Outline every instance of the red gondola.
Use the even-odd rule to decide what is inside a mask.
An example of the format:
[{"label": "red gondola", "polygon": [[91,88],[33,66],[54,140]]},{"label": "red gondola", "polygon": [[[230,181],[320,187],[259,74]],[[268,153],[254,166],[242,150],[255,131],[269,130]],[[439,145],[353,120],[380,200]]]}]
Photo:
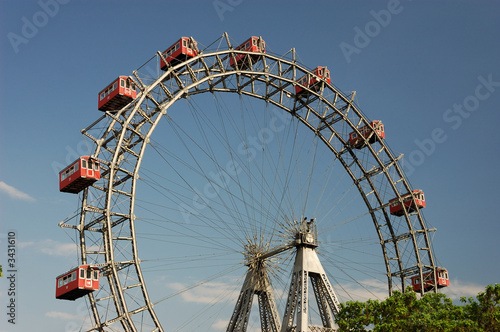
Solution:
[{"label": "red gondola", "polygon": [[93,160],[88,156],[82,156],[59,173],[59,187],[61,192],[77,193],[89,186],[96,181],[100,179],[100,165],[98,161]]},{"label": "red gondola", "polygon": [[369,143],[374,143],[377,136],[383,139],[385,138],[385,133],[384,126],[381,121],[373,121],[368,125],[364,126],[359,129],[361,136],[356,132],[351,132],[349,135],[349,145],[353,148],[360,149],[365,146],[365,139],[367,139]]},{"label": "red gondola", "polygon": [[183,37],[165,51],[163,53],[166,63],[162,58],[160,65],[162,70],[166,71],[168,68],[168,64],[173,66],[178,64],[198,54],[197,43],[193,38],[187,37]]},{"label": "red gondola", "polygon": [[[247,40],[236,48],[235,51],[239,50],[244,51],[260,53],[266,53],[265,44],[264,40],[260,37],[252,36]],[[235,67],[235,61],[240,68],[244,68],[248,67],[250,58],[253,62],[258,61],[259,55],[253,55],[241,53],[235,53],[234,57],[235,58],[231,57],[230,62],[230,67]]]},{"label": "red gondola", "polygon": [[330,71],[324,67],[318,67],[306,75],[305,75],[300,78],[297,82],[298,83],[295,87],[295,91],[296,95],[307,95],[310,93],[304,88],[308,88],[314,91],[318,91],[320,87],[320,82],[325,80],[329,85],[331,81],[330,76]]},{"label": "red gondola", "polygon": [[110,84],[103,90],[99,93],[98,98],[98,109],[101,111],[115,111],[119,110],[136,98],[137,94],[135,83],[129,78],[125,76],[120,76]]},{"label": "red gondola", "polygon": [[400,216],[404,215],[404,211],[403,206],[405,207],[408,213],[416,211],[417,207],[420,209],[425,208],[426,204],[424,194],[422,190],[416,189],[418,190],[413,190],[413,195],[410,193],[401,196],[403,203],[400,202],[398,198],[391,199],[389,202],[390,204],[390,214],[393,215]]},{"label": "red gondola", "polygon": [[[438,288],[441,288],[449,286],[449,277],[448,272],[446,269],[438,267],[436,269],[437,283],[436,283]],[[434,285],[434,272],[423,273],[424,283],[423,281],[424,287],[424,291],[426,292],[433,289]],[[416,292],[420,292],[422,283],[420,281],[420,276],[415,276],[411,278],[413,290]]]},{"label": "red gondola", "polygon": [[98,289],[99,289],[99,268],[88,265],[82,265],[61,275],[56,278],[56,299],[72,300],[73,301]]}]

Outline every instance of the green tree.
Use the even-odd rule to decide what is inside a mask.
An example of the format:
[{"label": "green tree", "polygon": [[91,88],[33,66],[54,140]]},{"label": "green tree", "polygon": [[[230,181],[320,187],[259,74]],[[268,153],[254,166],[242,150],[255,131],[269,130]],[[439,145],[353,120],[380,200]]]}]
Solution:
[{"label": "green tree", "polygon": [[500,284],[493,285],[488,285],[484,292],[480,292],[476,298],[477,299],[461,297],[461,302],[465,304],[465,308],[464,310],[468,318],[476,323],[478,327],[481,331],[496,332],[500,332]]},{"label": "green tree", "polygon": [[382,301],[370,300],[366,302],[352,301],[341,304],[341,310],[336,320],[340,332],[346,331],[359,332],[364,331],[419,332],[423,331],[450,332],[472,331],[485,332],[500,332],[500,284],[495,284],[487,287],[485,292],[478,294],[477,299],[460,299],[466,305],[455,305],[451,299],[447,298],[445,294],[428,293],[419,298],[410,288],[405,292],[396,292],[390,297]]}]

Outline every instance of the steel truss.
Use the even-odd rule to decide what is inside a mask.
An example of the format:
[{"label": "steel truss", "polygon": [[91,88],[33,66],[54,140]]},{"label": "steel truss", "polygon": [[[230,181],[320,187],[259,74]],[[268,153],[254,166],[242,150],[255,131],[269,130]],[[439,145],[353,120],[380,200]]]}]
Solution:
[{"label": "steel truss", "polygon": [[[79,234],[82,263],[100,266],[105,278],[101,279],[102,289],[97,295],[89,295],[95,325],[91,331],[138,330],[164,331],[149,298],[140,265],[135,234],[135,208],[137,181],[143,157],[155,128],[175,102],[202,93],[233,93],[256,98],[275,106],[290,114],[318,136],[342,165],[359,192],[370,215],[379,240],[385,264],[389,295],[395,290],[404,290],[411,276],[420,275],[422,281],[424,273],[436,269],[429,236],[431,232],[419,210],[400,217],[391,216],[388,212],[388,202],[390,198],[402,196],[413,189],[406,179],[398,162],[399,156],[394,156],[384,141],[378,138],[371,145],[366,138],[363,159],[359,150],[351,149],[347,141],[348,134],[370,123],[354,103],[354,93],[344,94],[333,85],[322,82],[320,88],[314,90],[304,87],[307,93],[299,97],[295,95],[296,80],[311,71],[297,62],[294,49],[282,56],[241,51],[237,52],[252,55],[242,68],[229,65],[236,52],[228,36],[224,34],[219,41],[218,48],[201,50],[198,55],[163,72],[156,72],[152,69],[163,57],[160,51],[130,76],[136,83],[140,91],[136,100],[116,113],[107,112],[81,132],[96,145],[92,157],[101,162],[101,180],[85,191],[82,198],[80,218],[76,224],[62,223],[62,227],[74,228]],[[313,270],[310,275],[319,295],[331,287],[322,284]],[[247,291],[258,293],[267,286],[248,281]],[[274,309],[268,307],[265,313],[274,318]],[[305,276],[296,275],[297,281]],[[268,298],[261,303],[270,303]]]},{"label": "steel truss", "polygon": [[278,313],[275,302],[273,293],[267,271],[262,260],[258,260],[250,267],[245,279],[232,316],[228,325],[227,332],[243,332],[247,330],[248,322],[250,318],[250,314],[254,297],[257,296],[261,323],[261,331],[270,332],[280,332],[280,323]]},{"label": "steel truss", "polygon": [[[339,314],[339,302],[326,273],[318,257],[316,250],[318,246],[317,235],[317,229],[314,220],[309,221],[305,220],[297,222],[299,226],[296,232],[294,241],[281,247],[266,251],[262,251],[247,257],[249,269],[232,317],[227,330],[229,332],[245,332],[250,315],[252,300],[255,294],[259,296],[259,308],[261,323],[261,330],[267,332],[305,332],[309,331],[328,332],[335,332],[334,318]],[[295,259],[283,322],[279,324],[277,312],[272,289],[269,280],[266,264],[267,259],[291,249],[295,249]],[[309,324],[309,281],[311,284],[322,323],[321,326]]]}]

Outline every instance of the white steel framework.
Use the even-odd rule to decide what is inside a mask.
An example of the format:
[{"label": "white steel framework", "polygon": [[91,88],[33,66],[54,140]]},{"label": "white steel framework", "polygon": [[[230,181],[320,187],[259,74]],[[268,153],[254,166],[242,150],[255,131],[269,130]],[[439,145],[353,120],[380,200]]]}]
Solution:
[{"label": "white steel framework", "polygon": [[[163,71],[150,70],[164,58],[160,51],[130,76],[140,90],[137,99],[117,112],[107,112],[81,132],[96,146],[91,156],[102,164],[101,180],[83,191],[79,218],[66,220],[59,226],[75,229],[78,235],[81,263],[100,266],[103,274],[101,291],[89,296],[93,322],[92,331],[123,331],[164,330],[156,314],[147,289],[138,252],[136,229],[137,188],[146,147],[151,145],[152,135],[162,118],[169,118],[169,109],[182,99],[189,100],[200,93],[218,95],[225,92],[257,99],[282,111],[312,133],[326,147],[333,159],[340,164],[364,203],[364,208],[371,220],[379,245],[387,283],[387,293],[391,294],[394,290],[405,290],[412,276],[418,275],[422,278],[427,271],[435,271],[436,267],[431,245],[430,234],[434,229],[429,228],[419,208],[400,217],[391,216],[388,211],[389,199],[396,197],[401,201],[401,197],[413,190],[403,173],[398,156],[394,156],[383,139],[366,137],[363,149],[352,149],[348,143],[348,135],[369,124],[370,120],[359,110],[354,101],[354,93],[346,94],[318,77],[319,85],[313,90],[303,86],[307,93],[297,96],[294,89],[300,77],[310,74],[310,70],[297,61],[294,50],[282,55],[235,50],[228,35],[224,34],[219,40],[199,52],[196,56]],[[337,300],[319,265],[308,267],[301,258],[294,268],[294,283],[310,278],[326,328],[331,327],[331,312],[335,313]],[[262,269],[255,266],[248,275],[243,290],[249,295],[237,301],[243,307],[250,305],[247,299],[252,294],[257,294],[267,321],[263,326],[276,326],[276,314],[268,283],[254,281],[261,277]],[[304,261],[317,261],[311,247],[298,247],[298,257],[308,257]],[[249,55],[243,67],[229,65],[236,53]],[[289,328],[295,301],[290,301],[283,329]],[[232,324],[243,326],[237,313]],[[293,285],[292,297],[297,296],[300,289]]]}]

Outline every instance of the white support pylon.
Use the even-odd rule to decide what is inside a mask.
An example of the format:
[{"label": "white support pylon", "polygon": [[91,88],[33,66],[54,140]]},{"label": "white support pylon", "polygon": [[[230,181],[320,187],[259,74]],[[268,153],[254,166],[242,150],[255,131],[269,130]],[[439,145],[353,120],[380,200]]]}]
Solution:
[{"label": "white support pylon", "polygon": [[280,332],[280,324],[279,317],[270,283],[263,260],[257,260],[250,265],[238,299],[230,321],[228,325],[227,332],[245,332],[247,328],[253,301],[254,295],[257,295],[260,315],[261,327],[262,332]]},{"label": "white support pylon", "polygon": [[[297,250],[287,303],[282,325],[281,332],[335,331],[334,318],[339,313],[339,303],[316,252],[317,244],[315,226],[312,221],[307,223],[304,219],[302,223],[296,239],[296,246]],[[310,280],[322,322],[322,326],[309,326],[309,282]]]}]

